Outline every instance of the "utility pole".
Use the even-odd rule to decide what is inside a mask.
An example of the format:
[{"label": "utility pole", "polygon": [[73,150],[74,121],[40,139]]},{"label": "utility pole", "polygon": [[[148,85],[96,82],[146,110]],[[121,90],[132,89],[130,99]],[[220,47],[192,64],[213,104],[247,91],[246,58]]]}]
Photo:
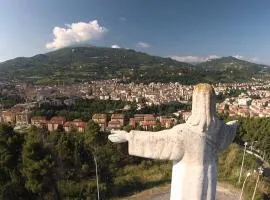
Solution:
[{"label": "utility pole", "polygon": [[[253,151],[253,145],[259,141],[252,141],[251,148],[252,153]],[[256,149],[255,148],[255,150],[256,150]]]},{"label": "utility pole", "polygon": [[243,183],[241,193],[239,200],[242,200],[243,193],[244,191],[244,187],[248,177],[252,174],[250,173],[251,172],[247,173],[246,177]]},{"label": "utility pole", "polygon": [[249,143],[245,142],[244,145],[245,146],[244,149],[244,154],[243,155],[241,167],[239,176],[238,183],[242,182],[241,181],[242,172],[244,163],[245,156],[247,145]]},{"label": "utility pole", "polygon": [[253,200],[254,200],[254,199],[256,192],[256,191],[258,184],[260,176],[261,175],[263,174],[263,169],[264,168],[260,167],[258,169],[258,174],[256,183],[253,194],[252,199]]},{"label": "utility pole", "polygon": [[94,154],[93,158],[94,157],[95,166],[96,170],[96,178],[97,190],[98,200],[100,200],[99,188],[98,175],[98,170],[96,157]]},{"label": "utility pole", "polygon": [[262,159],[263,157],[263,163],[265,159],[265,149],[264,151],[263,155]]}]

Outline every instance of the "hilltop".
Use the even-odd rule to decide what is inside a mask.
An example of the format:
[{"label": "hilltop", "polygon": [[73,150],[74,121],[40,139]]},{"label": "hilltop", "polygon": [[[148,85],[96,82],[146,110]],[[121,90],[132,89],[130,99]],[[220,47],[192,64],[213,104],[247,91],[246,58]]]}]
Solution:
[{"label": "hilltop", "polygon": [[116,49],[101,47],[69,47],[43,54],[39,54],[32,57],[20,57],[0,63],[0,77],[5,78],[22,80],[35,83],[43,84],[58,83],[63,82],[70,83],[94,80],[105,79],[119,78],[125,81],[144,82],[180,82],[184,84],[193,84],[199,82],[215,82],[219,81],[223,82],[244,81],[248,80],[253,76],[261,77],[268,73],[269,69],[267,66],[256,64],[230,57],[225,57],[194,65],[187,63],[176,61],[170,58],[165,58],[151,55],[129,49]]},{"label": "hilltop", "polygon": [[5,75],[11,78],[19,79],[41,83],[60,81],[65,81],[74,82],[86,80],[106,79],[115,78],[121,78],[125,77],[135,81],[141,79],[150,80],[152,76],[155,77],[173,77],[177,74],[190,74],[193,70],[193,66],[187,63],[178,62],[169,58],[164,58],[155,56],[151,56],[145,53],[137,52],[133,50],[105,48],[101,47],[69,47],[44,54],[40,54],[32,57],[26,58],[20,57],[0,63],[0,71]]},{"label": "hilltop", "polygon": [[253,77],[259,78],[263,78],[269,76],[270,71],[270,67],[265,65],[252,63],[247,61],[241,60],[231,56],[227,57],[223,57],[216,59],[214,59],[195,65],[199,68],[208,72],[216,74],[221,82],[229,80],[231,80],[231,82],[238,81],[240,82],[249,80]]}]

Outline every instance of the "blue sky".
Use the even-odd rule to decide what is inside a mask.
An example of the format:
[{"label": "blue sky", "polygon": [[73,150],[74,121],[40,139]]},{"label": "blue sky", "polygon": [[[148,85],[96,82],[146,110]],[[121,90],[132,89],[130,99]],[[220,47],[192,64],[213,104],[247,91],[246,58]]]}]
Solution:
[{"label": "blue sky", "polygon": [[83,43],[99,46],[129,48],[157,55],[174,58],[183,61],[195,62],[217,57],[231,55],[243,59],[255,62],[270,64],[270,0],[264,0],[162,0],[55,0],[0,0],[0,61],[20,56],[32,56],[39,53],[44,53],[65,46]]}]

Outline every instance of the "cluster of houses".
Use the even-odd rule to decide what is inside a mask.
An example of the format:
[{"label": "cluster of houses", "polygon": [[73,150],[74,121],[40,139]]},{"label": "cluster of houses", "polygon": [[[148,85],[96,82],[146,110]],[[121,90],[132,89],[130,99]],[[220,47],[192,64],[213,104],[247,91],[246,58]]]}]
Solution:
[{"label": "cluster of houses", "polygon": [[[76,131],[79,132],[84,132],[88,122],[85,122],[80,119],[76,119],[72,121],[68,121],[63,117],[59,116],[55,116],[48,120],[45,116],[31,116],[31,109],[34,105],[24,104],[17,104],[10,109],[6,110],[0,112],[0,122],[12,124],[16,127],[28,126],[32,125],[40,128],[44,128],[51,132],[55,131],[61,128],[66,132]],[[177,123],[176,119],[171,117],[165,116],[155,116],[151,114],[135,114],[132,118],[128,119],[125,118],[124,114],[119,114],[115,113],[110,115],[104,114],[94,114],[91,119],[96,122],[100,126],[102,131],[116,129],[122,129],[125,125],[129,125],[131,129],[135,129],[139,126],[145,130],[152,130],[154,127],[159,125],[168,128],[172,127],[173,125]]]},{"label": "cluster of houses", "polygon": [[[31,118],[31,125],[41,128],[47,128],[50,132],[58,130],[61,126],[65,132],[77,131],[78,132],[84,132],[87,125],[87,123],[79,119],[76,119],[72,121],[66,121],[64,117],[57,116],[53,117],[49,120],[42,116],[35,116]],[[132,130],[139,126],[145,130],[152,130],[155,126],[159,125],[168,128],[172,127],[177,122],[175,118],[164,116],[155,117],[154,115],[150,114],[135,114],[134,117],[129,119],[129,125]],[[93,114],[92,120],[96,122],[100,127],[102,132],[103,131],[115,129],[122,129],[125,124],[125,116],[122,114],[112,114],[110,117],[106,114]]]},{"label": "cluster of houses", "polygon": [[136,114],[135,113],[134,118],[131,118],[129,123],[132,128],[134,128],[138,125],[142,127],[145,130],[150,130],[152,129],[159,124],[161,126],[166,128],[170,128],[171,127],[177,123],[177,120],[174,118],[166,116],[160,116],[156,118],[153,115],[149,114]]},{"label": "cluster of houses", "polygon": [[58,130],[61,126],[63,128],[65,132],[77,131],[78,132],[84,132],[86,127],[87,123],[79,119],[76,119],[72,121],[66,121],[64,117],[61,117],[57,116],[53,117],[49,120],[46,119],[46,117],[39,116],[35,116],[31,118],[31,125],[41,128],[47,128],[50,132]]},{"label": "cluster of houses", "polygon": [[[129,119],[129,123],[128,124],[132,130],[139,126],[143,129],[146,130],[152,130],[154,127],[159,125],[168,128],[172,127],[177,122],[175,118],[170,117],[166,116],[159,116],[157,117],[151,114],[134,114],[134,117]],[[125,116],[122,114],[112,114],[110,118],[110,120],[108,120],[108,116],[105,114],[94,114],[92,118],[92,120],[99,124],[102,130],[122,129],[125,124]]]},{"label": "cluster of houses", "polygon": [[30,117],[30,113],[31,107],[32,109],[34,105],[28,104],[18,104],[9,109],[0,111],[0,122],[2,122],[7,123],[20,125],[21,124],[27,124],[29,121]]},{"label": "cluster of houses", "polygon": [[226,99],[224,102],[217,104],[217,111],[220,113],[226,113],[230,115],[228,116],[232,116],[253,117],[270,117],[270,97],[263,98],[259,99],[253,99],[249,97],[244,95],[240,95],[239,97]]}]

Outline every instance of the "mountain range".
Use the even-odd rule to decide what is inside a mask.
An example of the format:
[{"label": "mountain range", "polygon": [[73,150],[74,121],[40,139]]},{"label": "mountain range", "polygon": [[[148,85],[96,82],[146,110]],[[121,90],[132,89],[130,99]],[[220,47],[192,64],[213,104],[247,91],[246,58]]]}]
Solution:
[{"label": "mountain range", "polygon": [[152,56],[148,54],[127,49],[118,49],[99,47],[69,47],[43,54],[39,54],[32,57],[20,57],[0,63],[0,78],[4,79],[21,80],[38,84],[53,84],[61,82],[70,83],[94,80],[118,78],[127,82],[131,81],[147,83],[152,82],[180,82],[184,84],[193,84],[199,82],[241,82],[251,80],[252,77],[257,78],[262,78],[269,77],[270,71],[270,67],[241,60],[231,57],[224,57],[197,64],[196,65],[177,61],[170,58],[165,58],[156,56]]}]

